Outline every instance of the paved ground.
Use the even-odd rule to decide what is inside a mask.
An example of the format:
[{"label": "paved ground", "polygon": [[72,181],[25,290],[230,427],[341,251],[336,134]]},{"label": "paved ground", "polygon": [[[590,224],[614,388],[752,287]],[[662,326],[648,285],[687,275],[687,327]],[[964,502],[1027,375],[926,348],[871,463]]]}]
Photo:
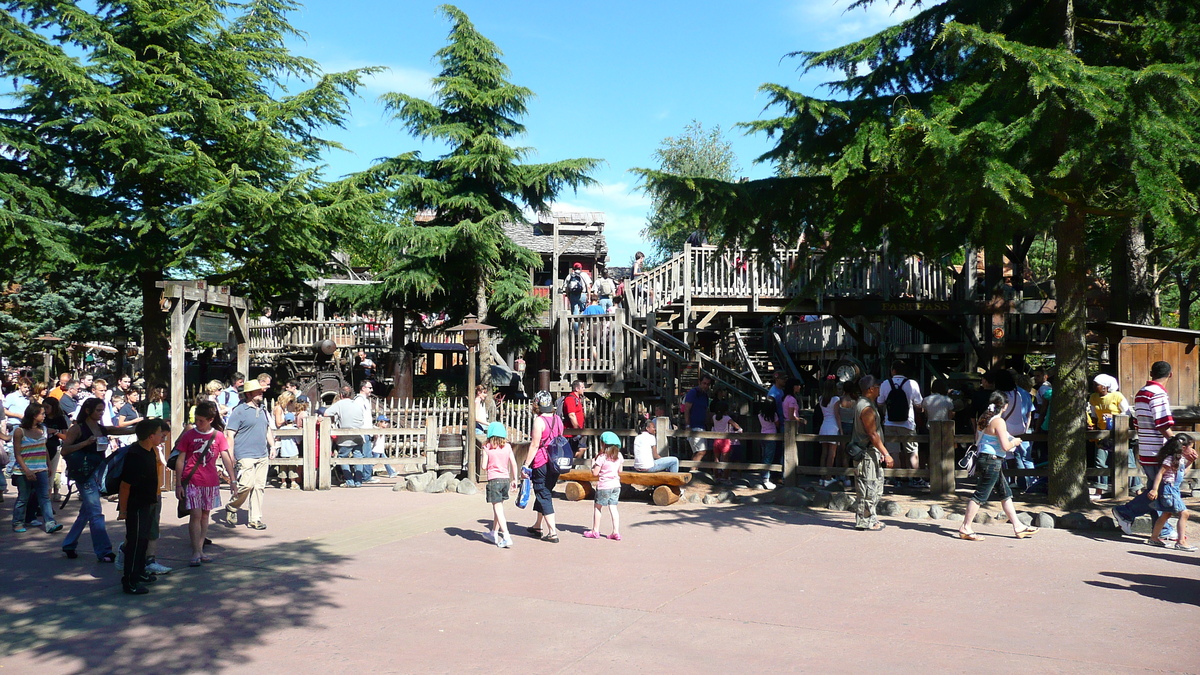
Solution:
[{"label": "paved ground", "polygon": [[[766,506],[657,506],[622,503],[624,542],[586,540],[579,535],[590,523],[591,503],[559,503],[565,536],[557,546],[518,536],[514,549],[498,550],[480,535],[491,514],[481,497],[403,493],[374,486],[315,494],[270,490],[267,497],[268,531],[214,527],[216,563],[196,570],[182,566],[141,598],[121,595],[117,571],[85,554],[71,562],[57,553],[62,534],[0,532],[0,673],[237,673],[450,672],[581,673],[646,672],[914,672],[1031,673],[1200,672],[1200,556],[1153,549],[1139,539],[1092,532],[1044,531],[1029,540],[1016,540],[1007,526],[981,526],[982,543],[955,540],[951,523],[895,521],[882,533],[856,532],[847,514]],[[185,565],[184,525],[165,515],[160,561]],[[531,523],[531,515],[510,505],[510,522]],[[123,523],[109,529],[123,537]]]}]

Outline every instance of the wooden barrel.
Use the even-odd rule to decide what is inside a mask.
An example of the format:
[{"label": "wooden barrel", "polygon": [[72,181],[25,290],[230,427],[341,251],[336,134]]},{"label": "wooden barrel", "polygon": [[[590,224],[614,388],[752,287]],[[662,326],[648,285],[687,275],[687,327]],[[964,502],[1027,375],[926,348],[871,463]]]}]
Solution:
[{"label": "wooden barrel", "polygon": [[464,464],[464,453],[462,436],[459,434],[439,434],[438,439],[438,447],[436,453],[437,462],[440,468],[445,469],[452,467],[461,468]]}]

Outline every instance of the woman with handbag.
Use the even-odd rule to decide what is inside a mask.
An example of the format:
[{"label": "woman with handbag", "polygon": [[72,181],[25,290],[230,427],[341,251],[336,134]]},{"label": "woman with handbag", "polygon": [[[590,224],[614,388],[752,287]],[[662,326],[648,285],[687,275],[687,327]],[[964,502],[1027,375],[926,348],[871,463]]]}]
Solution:
[{"label": "woman with handbag", "polygon": [[173,467],[180,479],[176,487],[176,495],[179,500],[178,513],[180,517],[189,516],[189,532],[192,550],[189,566],[196,567],[213,560],[203,552],[211,511],[221,506],[220,493],[220,481],[217,471],[218,457],[223,462],[230,481],[231,493],[236,493],[235,469],[216,404],[210,401],[199,403],[195,410],[195,426],[181,435],[175,446],[178,456]]},{"label": "woman with handbag", "polygon": [[562,436],[563,428],[562,420],[555,412],[553,396],[548,391],[538,391],[534,398],[538,413],[533,422],[529,449],[522,471],[523,475],[531,479],[535,502],[533,509],[538,514],[534,525],[527,530],[532,536],[539,537],[545,542],[559,543],[558,531],[555,521],[552,492],[559,475],[556,467],[551,464],[549,455],[551,443],[557,438]]},{"label": "woman with handbag", "polygon": [[[1012,493],[1003,473],[1003,465],[1006,454],[1012,452],[1021,446],[1023,440],[1009,435],[1009,428],[1003,414],[1010,401],[1005,393],[998,391],[991,393],[987,407],[979,419],[978,428],[977,488],[969,502],[958,534],[962,540],[979,541],[979,537],[972,529],[973,520],[981,507],[986,504],[994,488],[998,485],[1002,491],[1002,508],[1013,527],[1016,538],[1026,538],[1036,533],[1038,528],[1026,526],[1019,520],[1012,501]],[[1013,400],[1012,405],[1019,405],[1019,400]]]},{"label": "woman with handbag", "polygon": [[101,421],[105,412],[104,398],[94,397],[86,400],[80,407],[75,423],[67,431],[61,444],[61,454],[67,464],[68,478],[74,481],[79,494],[80,506],[78,515],[62,545],[62,550],[67,557],[73,559],[78,557],[76,551],[79,539],[85,526],[90,526],[93,550],[100,562],[113,563],[116,559],[106,528],[101,504],[99,477],[96,470],[106,455],[109,443],[108,435],[126,435],[135,433],[133,427],[123,428],[102,425]]}]

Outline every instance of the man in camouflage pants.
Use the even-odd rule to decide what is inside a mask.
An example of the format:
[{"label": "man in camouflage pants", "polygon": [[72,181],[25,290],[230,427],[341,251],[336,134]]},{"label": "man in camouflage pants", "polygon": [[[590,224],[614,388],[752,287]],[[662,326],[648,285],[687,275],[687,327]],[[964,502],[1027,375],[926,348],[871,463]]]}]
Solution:
[{"label": "man in camouflage pants", "polygon": [[884,445],[882,420],[873,402],[878,398],[880,385],[872,375],[864,375],[858,383],[862,394],[856,405],[852,443],[865,447],[865,451],[858,461],[855,485],[858,502],[856,513],[856,529],[878,531],[886,527],[877,520],[876,508],[883,491],[884,481],[883,467],[892,467],[893,459]]}]

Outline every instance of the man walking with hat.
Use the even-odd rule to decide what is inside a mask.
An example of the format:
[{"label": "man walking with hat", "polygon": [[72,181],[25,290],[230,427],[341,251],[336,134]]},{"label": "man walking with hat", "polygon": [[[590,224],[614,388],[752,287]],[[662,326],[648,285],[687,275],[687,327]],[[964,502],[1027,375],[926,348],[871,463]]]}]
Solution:
[{"label": "man walking with hat", "polygon": [[248,501],[249,516],[248,527],[258,530],[267,529],[262,520],[262,507],[269,466],[268,458],[274,457],[274,440],[269,421],[270,413],[263,408],[263,385],[257,380],[248,380],[243,383],[241,390],[242,401],[230,413],[225,434],[236,463],[237,492],[226,505],[226,525],[231,527],[237,524],[237,510]]}]

